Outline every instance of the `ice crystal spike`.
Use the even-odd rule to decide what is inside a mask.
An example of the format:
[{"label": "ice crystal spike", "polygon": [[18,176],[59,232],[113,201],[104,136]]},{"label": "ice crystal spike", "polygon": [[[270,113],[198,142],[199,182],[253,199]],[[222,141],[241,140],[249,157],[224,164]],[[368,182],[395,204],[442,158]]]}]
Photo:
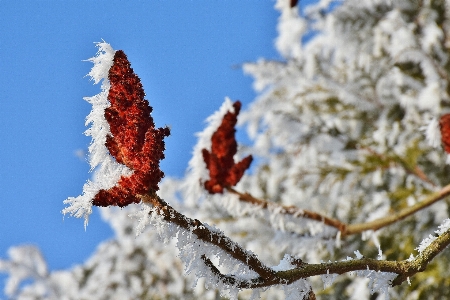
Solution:
[{"label": "ice crystal spike", "polygon": [[243,159],[242,161],[235,163],[233,158],[237,151],[237,143],[235,139],[235,126],[237,122],[237,116],[239,113],[241,106],[241,102],[237,101],[233,104],[234,112],[227,112],[223,118],[221,124],[212,136],[211,141],[212,142],[211,151],[204,149],[202,151],[204,162],[205,162],[210,175],[210,180],[207,180],[204,184],[205,189],[211,194],[223,192],[223,188],[227,186],[234,186],[239,182],[245,171],[250,165],[252,161],[252,156],[250,155]]},{"label": "ice crystal spike", "polygon": [[110,107],[106,108],[104,116],[110,127],[110,132],[107,136],[105,145],[117,162],[125,165],[134,172],[129,176],[122,176],[114,187],[107,190],[101,189],[93,199],[93,205],[100,206],[116,205],[122,207],[134,203],[140,202],[139,195],[158,190],[158,184],[164,176],[159,166],[160,160],[164,159],[164,153],[165,147],[164,138],[170,134],[168,127],[155,129],[155,125],[150,114],[152,109],[148,101],[144,99],[145,95],[140,79],[134,72],[124,52],[120,50],[115,52],[112,66],[109,71],[110,88],[108,96]]},{"label": "ice crystal spike", "polygon": [[441,139],[445,152],[449,153],[450,155],[450,114],[446,114],[442,116],[441,117],[439,122],[441,134]]}]

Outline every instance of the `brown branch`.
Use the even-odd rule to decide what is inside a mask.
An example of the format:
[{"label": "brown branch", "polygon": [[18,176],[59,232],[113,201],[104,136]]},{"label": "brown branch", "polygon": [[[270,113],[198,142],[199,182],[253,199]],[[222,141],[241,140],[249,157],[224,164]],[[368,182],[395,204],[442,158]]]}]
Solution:
[{"label": "brown branch", "polygon": [[259,206],[264,209],[268,209],[270,207],[276,207],[281,208],[280,213],[297,217],[302,217],[322,222],[327,225],[335,228],[341,232],[341,237],[360,233],[367,230],[377,230],[404,219],[409,216],[433,204],[449,195],[450,195],[450,184],[441,189],[441,190],[430,195],[424,200],[412,206],[405,208],[400,211],[370,222],[355,224],[350,224],[344,223],[336,219],[325,216],[315,212],[300,209],[294,206],[285,206],[273,203],[260,199],[254,197],[247,193],[241,193],[230,187],[227,188],[228,191],[234,194],[238,195],[239,199],[244,202]]},{"label": "brown branch", "polygon": [[391,261],[379,260],[368,258],[361,258],[363,259],[358,259],[335,262],[316,264],[306,264],[302,267],[284,271],[277,272],[277,275],[288,280],[296,280],[313,276],[328,274],[343,274],[348,272],[365,270],[369,270],[395,273],[400,274],[408,270],[408,261]]},{"label": "brown branch", "polygon": [[[293,260],[293,265],[297,265],[293,269],[276,272],[262,263],[255,254],[249,253],[239,245],[220,232],[212,231],[198,220],[194,220],[187,217],[177,211],[156,195],[154,193],[141,196],[142,201],[150,204],[154,206],[165,221],[173,223],[195,234],[200,240],[218,247],[257,273],[259,277],[248,280],[241,279],[235,276],[223,274],[217,268],[204,254],[201,257],[205,264],[220,280],[226,284],[234,286],[240,289],[265,287],[280,284],[289,284],[297,280],[307,278],[312,276],[328,274],[341,274],[354,271],[360,271],[369,270],[395,273],[399,275],[392,282],[393,286],[401,284],[403,281],[419,272],[424,271],[429,263],[450,244],[450,229],[440,235],[423,250],[416,258],[411,260],[395,261],[378,260],[367,258],[357,259],[337,262],[316,264],[308,264],[298,260]],[[448,185],[438,194],[442,195],[450,193],[450,185]],[[314,293],[310,293],[310,297],[314,296]]]},{"label": "brown branch", "polygon": [[267,201],[260,199],[254,197],[248,193],[242,193],[236,190],[231,187],[227,187],[227,190],[232,193],[238,195],[239,199],[244,202],[252,204],[260,207],[264,209],[268,209],[271,207],[278,207],[281,214],[291,215],[297,217],[302,217],[322,222],[327,225],[335,228],[342,232],[345,232],[347,224],[343,223],[336,219],[328,217],[319,213],[307,210],[300,209],[295,206],[284,206],[279,204],[271,203]]},{"label": "brown branch", "polygon": [[290,281],[294,281],[299,279],[319,275],[328,274],[341,274],[353,271],[364,270],[370,270],[395,273],[399,275],[392,281],[392,287],[400,284],[417,273],[423,272],[431,261],[450,244],[450,230],[447,230],[433,241],[422,253],[412,260],[394,261],[378,260],[367,258],[330,263],[314,264],[304,264],[301,268],[297,268],[285,271],[280,271],[275,274],[280,277]]},{"label": "brown branch", "polygon": [[393,286],[401,284],[403,281],[407,280],[407,278],[412,276],[419,272],[423,272],[431,261],[450,244],[450,229],[448,229],[435,239],[429,246],[425,248],[421,254],[416,257],[413,261],[409,262],[410,268],[404,272],[400,274],[393,282]]},{"label": "brown branch", "polygon": [[367,230],[377,230],[383,227],[385,227],[403,219],[441,200],[450,195],[450,184],[442,188],[441,190],[430,195],[424,200],[412,206],[404,208],[400,211],[379,219],[369,222],[357,224],[352,224],[347,226],[345,232],[342,233],[343,236],[348,235],[360,233]]},{"label": "brown branch", "polygon": [[198,220],[189,218],[178,212],[155,194],[147,194],[140,196],[143,202],[151,204],[158,209],[158,213],[162,216],[165,221],[173,223],[184,229],[189,231],[196,235],[198,239],[218,247],[226,252],[234,258],[248,266],[254,271],[263,279],[271,282],[275,282],[280,280],[272,269],[266,266],[259,260],[255,254],[248,252],[235,242],[220,232],[212,231]]},{"label": "brown branch", "polygon": [[240,289],[252,289],[257,288],[266,287],[279,284],[288,284],[292,282],[286,279],[278,278],[280,277],[275,276],[269,279],[264,279],[260,277],[253,279],[247,280],[243,280],[235,276],[231,275],[222,274],[217,268],[211,261],[211,260],[204,255],[201,256],[201,257],[205,264],[222,282]]}]

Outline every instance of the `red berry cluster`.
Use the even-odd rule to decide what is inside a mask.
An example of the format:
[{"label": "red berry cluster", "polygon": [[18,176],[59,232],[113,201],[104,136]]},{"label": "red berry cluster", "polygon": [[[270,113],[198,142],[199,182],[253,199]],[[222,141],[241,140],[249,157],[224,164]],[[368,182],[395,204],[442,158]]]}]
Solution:
[{"label": "red berry cluster", "polygon": [[203,158],[210,175],[210,180],[206,181],[204,184],[205,189],[211,194],[222,193],[224,188],[236,185],[250,165],[252,161],[252,155],[248,156],[238,163],[235,163],[233,158],[237,151],[237,143],[235,139],[235,126],[237,122],[237,116],[239,113],[241,106],[241,102],[237,101],[233,104],[234,109],[234,113],[228,111],[224,116],[221,124],[212,136],[211,141],[212,141],[211,152],[206,149],[202,149]]},{"label": "red berry cluster", "polygon": [[115,186],[107,190],[101,189],[93,199],[93,205],[100,206],[106,206],[115,205],[123,207],[132,203],[137,203],[141,201],[138,195],[159,190],[158,184],[164,176],[159,166],[160,160],[164,159],[164,152],[165,148],[164,137],[169,136],[170,132],[167,127],[155,129],[155,125],[151,116],[152,108],[144,98],[145,94],[139,78],[134,72],[124,52],[120,50],[115,52],[113,64],[109,72],[110,87],[108,99],[112,106],[105,109],[105,117],[110,127],[111,134],[107,136],[106,145],[110,153],[117,161],[133,170],[133,174],[129,176],[122,176]]}]

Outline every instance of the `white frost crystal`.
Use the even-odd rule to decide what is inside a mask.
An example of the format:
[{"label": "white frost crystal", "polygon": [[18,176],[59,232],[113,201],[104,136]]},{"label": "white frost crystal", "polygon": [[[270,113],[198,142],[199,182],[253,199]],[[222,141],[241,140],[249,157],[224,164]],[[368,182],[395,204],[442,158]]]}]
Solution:
[{"label": "white frost crystal", "polygon": [[110,85],[108,78],[109,70],[112,66],[115,50],[106,42],[96,43],[98,50],[97,55],[89,59],[94,65],[88,74],[95,84],[102,82],[100,94],[90,97],[83,98],[92,105],[92,109],[86,120],[86,125],[91,124],[91,127],[86,130],[85,134],[92,137],[91,145],[89,147],[89,162],[91,166],[91,171],[94,170],[94,179],[86,182],[83,187],[83,194],[77,197],[70,197],[63,202],[68,205],[62,212],[79,218],[83,217],[85,219],[84,226],[86,227],[88,222],[89,216],[92,212],[92,200],[99,190],[104,189],[109,189],[115,185],[122,175],[129,176],[132,171],[124,165],[119,163],[110,155],[108,150],[105,145],[106,137],[110,132],[109,125],[104,116],[105,110],[110,104],[107,98],[108,96]]}]

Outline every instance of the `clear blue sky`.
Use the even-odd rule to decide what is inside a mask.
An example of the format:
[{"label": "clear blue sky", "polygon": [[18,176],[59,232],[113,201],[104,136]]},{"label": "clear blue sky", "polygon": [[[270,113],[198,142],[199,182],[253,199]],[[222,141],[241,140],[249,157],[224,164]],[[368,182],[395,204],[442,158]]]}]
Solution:
[{"label": "clear blue sky", "polygon": [[172,134],[166,142],[166,159],[161,166],[166,175],[182,177],[195,142],[194,133],[203,129],[203,120],[220,106],[225,96],[243,101],[245,107],[255,96],[251,87],[252,79],[243,75],[240,64],[260,58],[279,58],[274,48],[278,13],[273,9],[274,1],[248,0],[136,1],[0,1],[0,162],[0,258],[6,258],[7,249],[12,245],[31,244],[39,246],[52,270],[71,267],[86,260],[100,242],[112,236],[112,230],[100,220],[98,212],[94,212],[86,232],[83,227],[83,220],[63,216],[60,212],[64,206],[62,201],[68,197],[80,195],[84,183],[90,176],[88,163],[75,155],[78,149],[86,149],[91,139],[81,134],[85,131],[84,120],[91,106],[81,98],[97,94],[101,89],[85,76],[93,64],[81,61],[91,57],[97,52],[94,43],[104,39],[116,49],[124,50],[137,74],[141,78],[147,97],[154,109],[153,115],[157,126],[170,125]]}]

